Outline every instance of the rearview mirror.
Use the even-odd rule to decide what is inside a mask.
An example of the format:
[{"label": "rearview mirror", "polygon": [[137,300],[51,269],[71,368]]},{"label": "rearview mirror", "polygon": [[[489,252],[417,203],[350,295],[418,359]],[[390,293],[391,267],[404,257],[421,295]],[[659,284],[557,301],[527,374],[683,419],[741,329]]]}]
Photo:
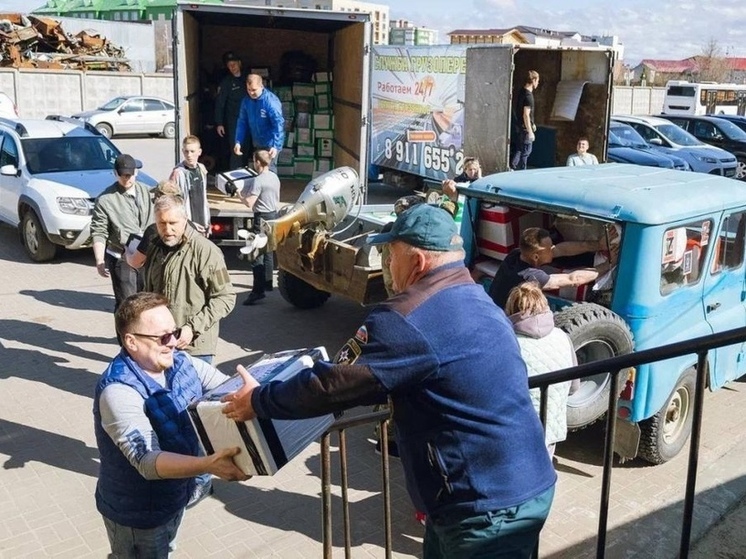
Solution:
[{"label": "rearview mirror", "polygon": [[649,141],[650,144],[658,146],[663,146],[663,141],[659,138],[651,138]]},{"label": "rearview mirror", "polygon": [[12,176],[16,177],[20,176],[20,171],[15,165],[10,164],[0,167],[0,175],[5,176]]}]

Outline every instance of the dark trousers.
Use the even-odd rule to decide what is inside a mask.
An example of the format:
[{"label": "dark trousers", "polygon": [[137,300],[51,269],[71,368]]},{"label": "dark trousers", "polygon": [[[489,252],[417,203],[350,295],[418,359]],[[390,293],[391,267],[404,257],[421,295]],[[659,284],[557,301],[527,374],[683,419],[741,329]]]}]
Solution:
[{"label": "dark trousers", "polygon": [[124,257],[119,259],[106,252],[105,259],[105,266],[109,271],[112,283],[115,300],[115,313],[123,300],[141,290],[143,286],[139,271],[128,265]]},{"label": "dark trousers", "polygon": [[522,170],[527,168],[527,162],[532,150],[533,142],[529,140],[528,132],[522,130],[513,141],[511,152],[512,150],[510,166],[513,170]]},{"label": "dark trousers", "polygon": [[[268,251],[256,258],[252,265],[253,284],[252,293],[264,294],[265,290],[272,284],[273,271],[274,267],[274,252]],[[257,233],[261,231],[261,220],[271,220],[277,218],[277,212],[255,212],[254,214],[252,230]]]}]

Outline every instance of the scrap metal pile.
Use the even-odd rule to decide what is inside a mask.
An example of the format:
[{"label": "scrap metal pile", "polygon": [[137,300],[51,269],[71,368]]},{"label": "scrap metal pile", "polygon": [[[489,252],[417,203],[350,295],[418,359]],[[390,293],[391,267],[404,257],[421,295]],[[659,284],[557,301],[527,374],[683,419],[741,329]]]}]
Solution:
[{"label": "scrap metal pile", "polygon": [[114,45],[95,31],[82,31],[74,36],[64,31],[60,22],[52,18],[31,16],[17,13],[0,13],[0,67],[87,70],[131,71],[123,49]]}]

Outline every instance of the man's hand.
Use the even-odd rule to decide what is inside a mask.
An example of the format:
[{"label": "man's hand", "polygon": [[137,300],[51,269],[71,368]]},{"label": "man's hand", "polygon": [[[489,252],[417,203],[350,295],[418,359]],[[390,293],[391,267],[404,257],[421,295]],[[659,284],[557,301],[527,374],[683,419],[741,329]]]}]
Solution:
[{"label": "man's hand", "polygon": [[244,383],[243,387],[235,392],[224,396],[220,401],[228,403],[224,407],[222,411],[227,417],[236,421],[247,421],[256,417],[251,402],[251,397],[254,390],[260,384],[248,372],[242,365],[237,365],[237,371],[243,379]]},{"label": "man's hand", "polygon": [[448,198],[452,200],[457,200],[458,194],[455,181],[451,179],[447,179],[442,182],[442,191],[444,195],[448,196]]},{"label": "man's hand", "polygon": [[233,150],[235,155],[243,155],[243,154],[240,143],[236,143]]},{"label": "man's hand", "polygon": [[185,325],[181,329],[181,334],[177,341],[176,347],[183,350],[192,342],[194,335],[193,331],[190,326]]},{"label": "man's hand", "polygon": [[225,129],[223,125],[219,125],[216,127],[216,131],[219,137],[221,137],[221,138],[225,136]]},{"label": "man's hand", "polygon": [[271,159],[273,159],[277,156],[278,152],[276,148],[272,147],[268,150]]},{"label": "man's hand", "polygon": [[238,193],[238,189],[236,186],[232,181],[228,181],[225,185],[225,189],[227,194],[231,197],[236,197],[234,196]]},{"label": "man's hand", "polygon": [[252,477],[244,473],[237,467],[232,458],[240,453],[238,446],[233,448],[223,449],[208,457],[209,461],[208,472],[222,479],[229,481],[243,481]]},{"label": "man's hand", "polygon": [[108,278],[110,277],[110,273],[108,269],[106,267],[105,262],[99,262],[97,263],[96,264],[96,268],[98,273],[101,277]]}]

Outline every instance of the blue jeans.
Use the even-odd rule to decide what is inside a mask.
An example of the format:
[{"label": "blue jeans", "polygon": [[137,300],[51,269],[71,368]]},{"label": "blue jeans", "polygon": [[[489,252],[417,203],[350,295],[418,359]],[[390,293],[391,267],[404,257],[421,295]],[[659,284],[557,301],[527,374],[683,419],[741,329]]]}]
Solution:
[{"label": "blue jeans", "polygon": [[164,525],[151,529],[137,529],[121,525],[103,516],[103,518],[112,551],[112,556],[117,559],[166,559],[174,547],[173,544],[183,516],[183,510]]},{"label": "blue jeans", "polygon": [[533,142],[529,140],[528,132],[522,130],[514,141],[510,165],[513,170],[523,170],[527,168],[527,162],[532,150]]},{"label": "blue jeans", "polygon": [[549,513],[555,490],[553,486],[538,496],[520,505],[482,514],[451,523],[434,524],[428,516],[423,546],[423,559],[490,559],[494,558],[517,559],[529,558],[537,544],[539,535]]}]

